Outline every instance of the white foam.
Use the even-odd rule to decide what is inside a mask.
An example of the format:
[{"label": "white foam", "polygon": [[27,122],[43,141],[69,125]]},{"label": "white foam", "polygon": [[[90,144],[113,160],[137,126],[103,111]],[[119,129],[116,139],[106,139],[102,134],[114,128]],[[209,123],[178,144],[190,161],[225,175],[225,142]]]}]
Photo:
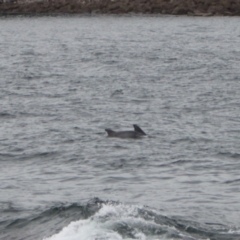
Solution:
[{"label": "white foam", "polygon": [[50,237],[43,239],[46,240],[102,240],[121,240],[122,238],[118,233],[111,230],[111,224],[109,224],[109,220],[113,221],[119,218],[121,214],[121,207],[117,207],[112,205],[106,205],[104,204],[100,210],[96,214],[90,218],[86,220],[81,220],[72,222],[67,226],[63,228],[60,232]]},{"label": "white foam", "polygon": [[[91,217],[89,219],[72,222],[67,226],[63,228],[60,232],[43,240],[120,240],[124,239],[116,230],[119,225],[130,227],[132,230],[131,234],[135,237],[132,239],[146,240],[148,239],[157,240],[161,240],[155,236],[146,236],[142,231],[143,229],[152,228],[156,228],[160,226],[151,219],[146,220],[140,217],[138,210],[142,207],[120,204],[103,204],[101,208]],[[173,227],[165,226],[161,225],[161,228],[166,230],[168,233],[168,229],[169,230],[178,234],[180,233]],[[163,235],[160,239],[166,239]],[[130,240],[131,238],[126,238],[126,235],[124,238]]]},{"label": "white foam", "polygon": [[68,226],[63,228],[60,232],[48,238],[45,238],[45,240],[97,240],[95,239],[101,240],[105,240],[109,239],[116,240],[121,240],[122,238],[119,234],[108,229],[104,228],[103,224],[95,221],[91,219],[86,219],[88,220],[81,220],[73,222],[71,222]]}]

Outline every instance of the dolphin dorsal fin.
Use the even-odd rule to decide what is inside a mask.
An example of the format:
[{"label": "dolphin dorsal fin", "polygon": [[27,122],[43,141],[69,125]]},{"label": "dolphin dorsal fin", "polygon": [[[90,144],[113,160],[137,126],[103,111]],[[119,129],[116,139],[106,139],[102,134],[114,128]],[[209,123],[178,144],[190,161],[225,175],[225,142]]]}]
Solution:
[{"label": "dolphin dorsal fin", "polygon": [[144,135],[146,135],[146,134],[138,125],[134,124],[133,126],[135,131]]},{"label": "dolphin dorsal fin", "polygon": [[108,136],[111,136],[116,132],[110,129],[105,129],[106,133],[107,131]]}]

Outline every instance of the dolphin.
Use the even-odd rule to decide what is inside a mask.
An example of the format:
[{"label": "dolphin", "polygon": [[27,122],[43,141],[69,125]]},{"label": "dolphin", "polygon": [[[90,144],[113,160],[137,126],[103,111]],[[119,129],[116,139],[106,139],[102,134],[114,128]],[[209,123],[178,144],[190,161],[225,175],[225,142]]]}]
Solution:
[{"label": "dolphin", "polygon": [[105,129],[106,133],[107,131],[108,137],[128,138],[139,138],[147,134],[137,125],[135,124],[132,126],[134,127],[134,131],[120,131],[116,132],[110,129]]}]

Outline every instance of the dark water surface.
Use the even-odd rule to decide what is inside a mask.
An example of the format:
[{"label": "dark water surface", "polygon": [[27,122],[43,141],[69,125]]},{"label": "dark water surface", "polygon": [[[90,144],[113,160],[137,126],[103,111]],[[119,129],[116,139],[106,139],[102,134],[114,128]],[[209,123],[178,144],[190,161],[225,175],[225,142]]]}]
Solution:
[{"label": "dark water surface", "polygon": [[[58,17],[26,17],[0,18],[0,168],[0,239],[37,240],[70,240],[171,239],[240,240],[240,60],[240,19],[224,17],[204,18],[148,16],[62,16]],[[138,124],[149,136],[139,140],[107,138],[104,129],[131,130],[133,124]]]}]

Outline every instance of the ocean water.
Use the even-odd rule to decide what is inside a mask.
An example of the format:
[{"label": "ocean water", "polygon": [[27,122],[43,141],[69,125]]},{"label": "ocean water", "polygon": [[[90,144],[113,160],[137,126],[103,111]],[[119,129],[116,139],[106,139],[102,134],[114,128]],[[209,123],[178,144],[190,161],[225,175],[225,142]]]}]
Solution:
[{"label": "ocean water", "polygon": [[[118,240],[126,239],[155,240],[240,240],[240,235],[240,37],[239,18],[219,17],[200,18],[153,15],[98,16],[74,15],[75,16],[7,17],[0,18],[0,223],[0,239],[9,240]],[[133,129],[132,124],[138,124],[148,135],[140,139],[128,139],[108,138],[104,129],[109,128],[117,131]]]}]

